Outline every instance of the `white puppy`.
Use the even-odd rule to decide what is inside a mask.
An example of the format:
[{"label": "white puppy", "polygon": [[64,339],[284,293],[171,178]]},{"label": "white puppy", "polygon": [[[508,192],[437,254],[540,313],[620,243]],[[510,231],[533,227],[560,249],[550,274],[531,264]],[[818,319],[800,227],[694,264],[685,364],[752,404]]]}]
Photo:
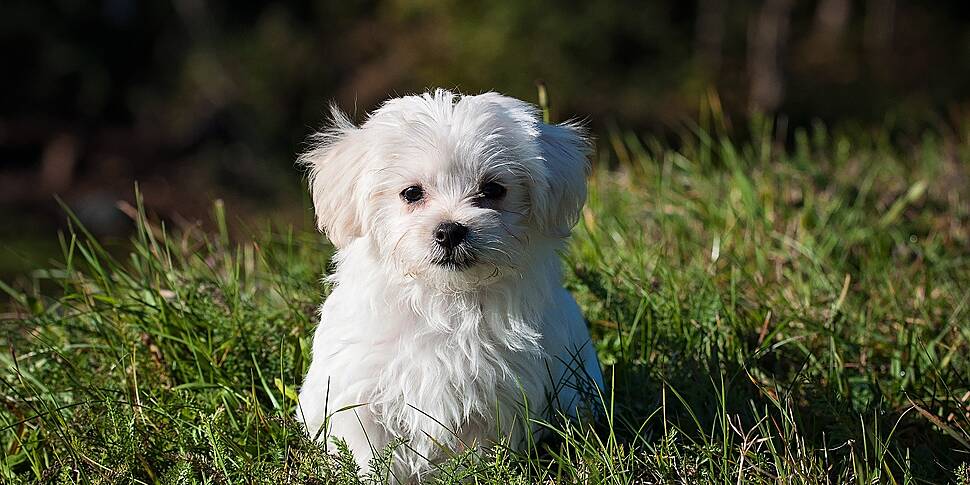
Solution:
[{"label": "white puppy", "polygon": [[533,105],[492,92],[470,97],[439,91],[387,101],[358,128],[334,108],[332,128],[315,136],[316,145],[300,159],[309,169],[310,188],[319,226],[337,247],[332,292],[320,310],[321,319],[313,340],[312,362],[300,393],[297,418],[316,439],[343,438],[364,470],[376,451],[395,444],[390,470],[396,480],[417,480],[452,452],[505,440],[516,448],[537,428],[531,419],[577,414],[585,404],[595,405],[603,376],[578,304],[562,286],[558,254],[585,201],[588,143],[577,125],[544,125]]}]

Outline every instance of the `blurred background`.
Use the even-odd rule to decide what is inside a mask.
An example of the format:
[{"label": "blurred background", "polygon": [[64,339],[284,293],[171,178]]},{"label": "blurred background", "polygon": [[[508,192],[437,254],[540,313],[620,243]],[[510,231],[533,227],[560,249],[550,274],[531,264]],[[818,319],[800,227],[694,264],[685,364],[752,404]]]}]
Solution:
[{"label": "blurred background", "polygon": [[970,9],[966,0],[923,2],[896,0],[767,0],[531,1],[501,2],[433,0],[255,2],[202,0],[143,1],[129,0],[8,0],[0,6],[0,233],[0,279],[21,273],[60,253],[56,235],[67,219],[53,196],[58,195],[96,236],[123,241],[133,225],[117,201],[132,201],[137,180],[149,210],[176,227],[209,219],[214,199],[223,199],[232,218],[309,226],[309,211],[294,158],[309,133],[323,121],[328,103],[336,102],[357,119],[387,97],[439,86],[471,93],[494,90],[535,102],[538,78],[548,86],[555,119],[583,117],[597,134],[619,129],[659,138],[690,125],[704,106],[715,105],[738,132],[754,112],[776,116],[783,141],[792,128],[817,122],[917,136],[924,129],[945,135],[970,117]]}]

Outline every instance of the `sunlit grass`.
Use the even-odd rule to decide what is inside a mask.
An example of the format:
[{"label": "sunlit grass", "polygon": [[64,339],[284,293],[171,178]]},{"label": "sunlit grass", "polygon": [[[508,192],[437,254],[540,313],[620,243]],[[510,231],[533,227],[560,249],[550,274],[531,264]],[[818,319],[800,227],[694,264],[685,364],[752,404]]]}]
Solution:
[{"label": "sunlit grass", "polygon": [[[517,454],[498,447],[487,452],[468,451],[439,466],[441,482],[514,483],[913,483],[969,480],[970,444],[970,167],[967,144],[927,136],[919,143],[894,149],[881,134],[833,135],[821,128],[797,133],[789,153],[778,150],[771,130],[756,124],[749,141],[738,144],[699,129],[678,139],[678,150],[622,132],[600,139],[589,201],[566,256],[567,286],[576,296],[589,320],[609,383],[603,419],[593,426],[550,422],[551,438]],[[62,237],[63,265],[35,270],[30,284],[4,288],[12,303],[2,317],[0,368],[0,475],[5,481],[215,483],[356,483],[358,475],[346,450],[331,446],[329,455],[305,438],[292,420],[297,388],[306,367],[315,308],[328,289],[320,282],[332,251],[320,235],[307,231],[265,228],[248,241],[230,242],[231,208],[215,207],[216,234],[170,233],[164,225],[139,215],[130,255],[119,261],[76,226]]]}]

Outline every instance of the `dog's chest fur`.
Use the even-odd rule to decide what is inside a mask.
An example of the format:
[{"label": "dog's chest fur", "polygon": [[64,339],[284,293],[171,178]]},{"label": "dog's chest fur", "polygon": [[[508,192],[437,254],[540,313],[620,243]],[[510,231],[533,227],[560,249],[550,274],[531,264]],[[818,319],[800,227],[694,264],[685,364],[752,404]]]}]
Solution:
[{"label": "dog's chest fur", "polygon": [[[542,355],[540,338],[522,315],[515,315],[503,295],[479,295],[423,298],[421,304],[392,310],[385,318],[396,320],[400,331],[381,339],[379,350],[370,354],[382,356],[383,363],[376,363],[377,381],[367,398],[379,419],[389,428],[412,440],[424,438],[426,433],[442,441],[468,445],[490,431],[505,416],[519,414],[523,401],[532,400],[529,406],[541,406],[542,382],[536,362]],[[413,308],[424,309],[420,314]]]},{"label": "dog's chest fur", "polygon": [[[527,415],[545,415],[551,402],[547,392],[551,392],[556,359],[547,355],[546,345],[561,346],[565,333],[547,334],[549,325],[563,325],[561,317],[550,318],[554,292],[559,289],[558,260],[553,256],[529,266],[536,272],[484,289],[454,293],[424,286],[412,278],[374,270],[373,254],[358,245],[342,252],[337,271],[331,278],[335,288],[321,310],[321,322],[314,339],[314,359],[302,392],[303,416],[312,432],[320,426],[326,413],[350,406],[364,405],[358,410],[378,426],[368,426],[369,440],[359,445],[380,448],[400,437],[414,453],[396,452],[398,463],[414,473],[445,457],[443,449],[460,450],[507,437],[514,446],[521,441],[528,426],[520,421]],[[346,421],[334,431],[337,435],[361,429],[352,414],[338,413],[334,419]]]}]

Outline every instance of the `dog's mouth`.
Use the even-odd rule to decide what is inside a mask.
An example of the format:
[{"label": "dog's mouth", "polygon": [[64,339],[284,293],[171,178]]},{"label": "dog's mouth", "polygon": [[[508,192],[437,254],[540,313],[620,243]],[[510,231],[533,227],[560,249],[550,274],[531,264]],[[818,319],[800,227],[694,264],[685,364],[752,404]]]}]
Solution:
[{"label": "dog's mouth", "polygon": [[461,256],[452,253],[444,255],[444,256],[433,261],[434,265],[455,271],[463,271],[477,264],[478,260],[473,256]]}]

